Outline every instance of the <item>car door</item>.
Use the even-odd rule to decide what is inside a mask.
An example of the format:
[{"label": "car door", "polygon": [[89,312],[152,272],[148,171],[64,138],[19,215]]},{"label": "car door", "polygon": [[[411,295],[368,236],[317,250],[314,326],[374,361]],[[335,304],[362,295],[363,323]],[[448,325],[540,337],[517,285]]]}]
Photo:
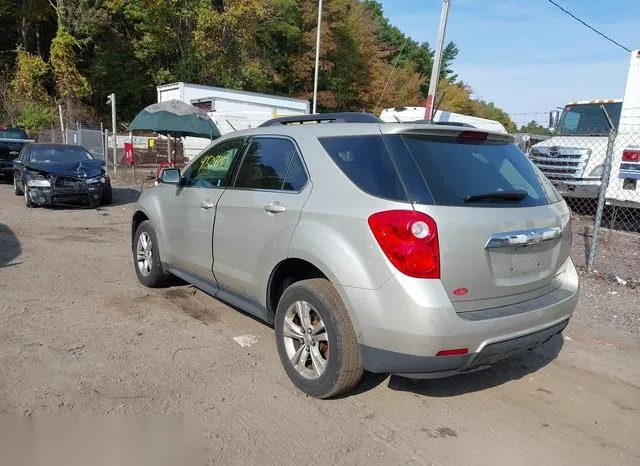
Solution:
[{"label": "car door", "polygon": [[225,190],[219,202],[214,232],[214,273],[221,289],[243,295],[255,303],[264,304],[266,297],[266,285],[271,272],[278,262],[287,257],[290,240],[297,224],[303,207],[311,192],[311,184],[302,157],[293,140],[285,137],[263,136],[251,138],[237,172],[233,186]]},{"label": "car door", "polygon": [[225,188],[228,184],[234,163],[246,141],[240,138],[222,142],[211,147],[198,157],[186,170],[179,185],[167,185],[162,187],[161,201],[166,215],[165,222],[169,253],[169,262],[172,267],[202,280],[214,281],[212,270],[213,257],[212,246],[213,227],[216,214],[216,206]]}]

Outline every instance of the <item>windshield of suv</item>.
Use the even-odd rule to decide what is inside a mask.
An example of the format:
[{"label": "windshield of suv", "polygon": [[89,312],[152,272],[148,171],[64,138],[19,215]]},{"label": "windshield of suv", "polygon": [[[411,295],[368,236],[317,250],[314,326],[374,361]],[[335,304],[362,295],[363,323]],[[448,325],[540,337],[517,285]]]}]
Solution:
[{"label": "windshield of suv", "polygon": [[17,128],[7,128],[5,129],[0,129],[0,139],[28,139],[28,137],[24,130]]},{"label": "windshield of suv", "polygon": [[81,147],[49,146],[32,146],[29,158],[30,162],[39,163],[69,163],[89,160],[93,159],[90,153]]},{"label": "windshield of suv", "polygon": [[613,125],[617,128],[619,123],[622,106],[621,101],[616,103],[567,105],[564,109],[560,118],[556,135],[607,135],[611,129],[601,108],[603,104],[612,121]]}]

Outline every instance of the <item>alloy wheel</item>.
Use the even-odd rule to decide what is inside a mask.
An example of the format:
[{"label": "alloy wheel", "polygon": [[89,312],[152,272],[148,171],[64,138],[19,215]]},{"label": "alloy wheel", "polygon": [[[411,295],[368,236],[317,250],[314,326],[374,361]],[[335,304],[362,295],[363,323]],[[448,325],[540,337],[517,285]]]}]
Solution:
[{"label": "alloy wheel", "polygon": [[138,268],[141,274],[146,277],[151,274],[153,258],[153,246],[151,237],[148,233],[143,231],[138,238],[136,249],[136,256]]},{"label": "alloy wheel", "polygon": [[285,349],[290,362],[298,373],[303,377],[310,380],[319,378],[326,369],[329,356],[329,343],[328,334],[324,323],[320,315],[312,305],[305,301],[297,301],[290,306],[286,312],[283,322],[283,336]]}]

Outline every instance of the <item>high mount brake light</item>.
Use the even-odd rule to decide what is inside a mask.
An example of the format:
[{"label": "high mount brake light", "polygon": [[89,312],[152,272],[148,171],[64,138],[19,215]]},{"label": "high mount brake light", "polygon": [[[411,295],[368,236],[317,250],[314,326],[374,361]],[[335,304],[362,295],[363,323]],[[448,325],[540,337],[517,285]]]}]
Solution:
[{"label": "high mount brake light", "polygon": [[391,210],[373,214],[368,218],[368,223],[373,234],[385,255],[399,271],[410,277],[436,279],[440,279],[440,259],[437,226],[435,220],[423,213],[410,210]]},{"label": "high mount brake light", "polygon": [[468,354],[468,348],[460,348],[456,349],[440,350],[436,355],[437,357],[448,356],[452,356]]},{"label": "high mount brake light", "polygon": [[488,136],[488,133],[479,131],[462,131],[457,137],[458,139],[467,140],[486,140]]}]

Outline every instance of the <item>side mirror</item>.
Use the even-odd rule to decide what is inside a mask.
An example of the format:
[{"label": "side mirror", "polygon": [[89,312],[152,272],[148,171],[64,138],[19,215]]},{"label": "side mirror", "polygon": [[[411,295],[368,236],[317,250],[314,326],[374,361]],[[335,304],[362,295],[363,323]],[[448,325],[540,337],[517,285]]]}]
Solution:
[{"label": "side mirror", "polygon": [[180,170],[175,168],[166,168],[161,171],[160,177],[160,182],[166,184],[179,184],[181,179]]},{"label": "side mirror", "polygon": [[15,165],[22,165],[22,161],[21,160],[17,158],[12,161]]},{"label": "side mirror", "polygon": [[558,126],[560,116],[560,112],[558,110],[554,110],[549,113],[549,129],[553,130],[554,129]]}]

